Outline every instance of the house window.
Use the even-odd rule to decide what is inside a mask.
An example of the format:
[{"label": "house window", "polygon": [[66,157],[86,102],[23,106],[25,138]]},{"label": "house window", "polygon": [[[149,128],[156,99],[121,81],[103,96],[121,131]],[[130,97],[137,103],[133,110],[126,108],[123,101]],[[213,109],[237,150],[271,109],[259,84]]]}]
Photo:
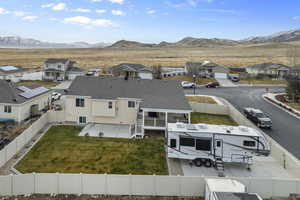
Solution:
[{"label": "house window", "polygon": [[170,142],[170,147],[172,148],[176,148],[177,145],[175,144],[177,143],[176,139],[171,139]]},{"label": "house window", "polygon": [[84,116],[80,116],[79,119],[79,124],[86,124],[87,122],[86,117]]},{"label": "house window", "polygon": [[76,107],[84,107],[84,103],[86,101],[82,98],[76,98]]},{"label": "house window", "polygon": [[58,65],[58,69],[61,69],[61,65]]},{"label": "house window", "polygon": [[194,138],[180,138],[180,146],[194,147],[195,146],[195,142]]},{"label": "house window", "polygon": [[148,115],[148,117],[154,118],[158,118],[158,113],[156,112],[149,112]]},{"label": "house window", "polygon": [[128,101],[128,108],[135,108],[135,101]]},{"label": "house window", "polygon": [[255,147],[256,146],[256,142],[254,141],[243,141],[243,145],[247,147]]},{"label": "house window", "polygon": [[211,151],[211,140],[207,139],[196,139],[196,150],[205,151]]},{"label": "house window", "polygon": [[113,102],[109,101],[111,102],[108,102],[108,108],[111,109],[113,108]]},{"label": "house window", "polygon": [[4,112],[7,113],[11,113],[12,111],[12,110],[11,106],[4,106]]}]

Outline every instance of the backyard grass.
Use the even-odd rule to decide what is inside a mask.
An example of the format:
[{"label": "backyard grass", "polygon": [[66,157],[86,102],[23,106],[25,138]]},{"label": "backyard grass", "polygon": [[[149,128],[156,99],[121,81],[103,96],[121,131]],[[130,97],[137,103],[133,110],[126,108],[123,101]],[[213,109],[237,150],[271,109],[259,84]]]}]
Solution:
[{"label": "backyard grass", "polygon": [[232,118],[226,115],[219,115],[207,114],[203,113],[193,112],[191,115],[191,120],[193,124],[201,123],[208,124],[221,125],[238,126],[238,124],[231,119]]},{"label": "backyard grass", "polygon": [[285,80],[280,80],[264,79],[248,78],[244,78],[239,81],[239,82],[243,84],[253,84],[270,85],[286,85],[287,83],[287,81]]},{"label": "backyard grass", "polygon": [[78,136],[78,135],[82,128],[75,126],[53,126],[23,159],[17,164],[16,169],[23,173],[30,173],[34,172],[41,173],[53,173],[57,172],[64,173],[77,173],[100,174],[106,173],[115,174],[129,174],[152,175],[150,174],[164,175],[168,174],[166,162],[166,158],[164,148],[164,139],[155,139],[133,140],[127,139],[105,138],[83,137]]},{"label": "backyard grass", "polygon": [[287,103],[288,105],[295,109],[299,110],[300,112],[300,103]]},{"label": "backyard grass", "polygon": [[18,82],[18,85],[27,86],[36,85],[40,85],[46,87],[54,87],[58,85],[59,84],[60,84],[59,82],[47,81],[36,80],[34,81],[22,81]]},{"label": "backyard grass", "polygon": [[[163,79],[172,80],[176,80],[185,81],[194,82],[194,81],[193,77],[189,76],[175,76],[171,77],[166,77]],[[208,78],[196,78],[196,84],[199,85],[204,85],[210,82],[214,82],[215,80],[216,79]]]},{"label": "backyard grass", "polygon": [[187,96],[185,97],[189,100],[188,101],[192,102],[203,103],[213,104],[217,104],[217,103],[213,98],[205,96]]}]

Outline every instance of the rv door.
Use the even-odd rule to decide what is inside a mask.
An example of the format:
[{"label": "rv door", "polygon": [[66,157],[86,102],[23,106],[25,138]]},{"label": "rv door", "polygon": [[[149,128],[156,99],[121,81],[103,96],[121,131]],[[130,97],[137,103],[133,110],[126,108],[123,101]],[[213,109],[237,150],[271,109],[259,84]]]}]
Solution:
[{"label": "rv door", "polygon": [[223,140],[218,139],[216,140],[215,141],[215,157],[221,157],[222,159],[223,155]]}]

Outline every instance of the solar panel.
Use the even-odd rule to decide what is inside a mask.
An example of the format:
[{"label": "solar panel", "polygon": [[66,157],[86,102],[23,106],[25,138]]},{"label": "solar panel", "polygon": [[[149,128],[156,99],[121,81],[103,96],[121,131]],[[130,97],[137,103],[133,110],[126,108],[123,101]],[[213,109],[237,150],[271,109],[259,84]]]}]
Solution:
[{"label": "solar panel", "polygon": [[28,99],[39,95],[48,91],[49,91],[49,89],[44,87],[41,87],[33,89],[26,88],[29,89],[20,94],[20,96],[24,97]]},{"label": "solar panel", "polygon": [[0,68],[4,71],[13,71],[19,69],[17,67],[13,66],[1,66]]},{"label": "solar panel", "polygon": [[32,90],[31,89],[24,86],[19,86],[18,89],[24,92],[28,91]]}]

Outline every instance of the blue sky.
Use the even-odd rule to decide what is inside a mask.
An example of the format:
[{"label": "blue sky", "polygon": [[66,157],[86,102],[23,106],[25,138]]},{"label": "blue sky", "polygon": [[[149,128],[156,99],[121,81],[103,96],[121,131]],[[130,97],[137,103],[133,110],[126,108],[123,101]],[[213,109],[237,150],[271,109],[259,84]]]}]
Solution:
[{"label": "blue sky", "polygon": [[183,0],[66,0],[0,0],[0,35],[14,35],[46,41],[57,42],[65,42],[84,41],[93,43],[98,42],[114,42],[121,39],[141,41],[142,42],[156,42],[165,41],[172,42],[177,41],[187,36],[212,38],[214,37],[232,39],[243,39],[250,36],[263,35],[268,35],[276,32],[300,28],[300,0],[294,0]]}]

